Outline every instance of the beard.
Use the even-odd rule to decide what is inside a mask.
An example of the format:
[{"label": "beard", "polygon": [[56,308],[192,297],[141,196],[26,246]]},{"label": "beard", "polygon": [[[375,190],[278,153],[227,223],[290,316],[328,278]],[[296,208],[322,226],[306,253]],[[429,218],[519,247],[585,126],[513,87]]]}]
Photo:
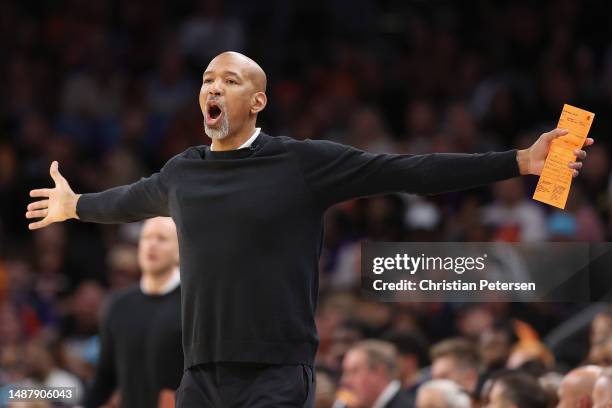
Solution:
[{"label": "beard", "polygon": [[229,132],[229,123],[227,115],[224,108],[222,116],[220,123],[214,127],[209,127],[204,120],[204,125],[205,133],[212,139],[220,140],[228,136]]}]

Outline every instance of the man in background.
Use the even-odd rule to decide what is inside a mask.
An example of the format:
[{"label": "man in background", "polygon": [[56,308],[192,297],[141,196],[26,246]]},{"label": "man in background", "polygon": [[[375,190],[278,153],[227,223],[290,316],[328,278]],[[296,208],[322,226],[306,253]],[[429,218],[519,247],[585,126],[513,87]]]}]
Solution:
[{"label": "man in background", "polygon": [[394,344],[398,352],[398,364],[399,378],[403,388],[413,404],[416,398],[417,390],[424,380],[421,370],[427,363],[427,344],[424,338],[418,334],[412,331],[394,331],[386,334],[384,339]]},{"label": "man in background", "polygon": [[337,402],[333,407],[362,408],[394,408],[407,407],[412,405],[410,400],[401,389],[401,383],[398,378],[397,352],[392,344],[378,340],[365,340],[358,343],[349,350],[345,356],[343,364],[342,386],[346,392],[347,397],[343,403]]},{"label": "man in background", "polygon": [[545,391],[538,382],[538,380],[530,375],[525,373],[514,372],[502,376],[495,380],[488,396],[488,402],[485,408],[549,408],[550,402]]},{"label": "man in background", "polygon": [[577,368],[566,374],[561,383],[558,390],[559,402],[556,408],[588,408],[592,407],[592,402],[591,397],[597,380],[602,371],[600,367],[592,365]]},{"label": "man in background", "polygon": [[85,398],[84,405],[89,408],[98,407],[105,403],[116,389],[119,393],[120,405],[124,407],[157,407],[161,391],[173,393],[180,383],[183,370],[183,355],[181,343],[180,304],[179,255],[176,227],[171,218],[158,217],[145,221],[141,232],[138,250],[138,259],[142,274],[140,283],[119,293],[111,300],[101,327],[101,351],[94,381]]},{"label": "man in background", "polygon": [[473,394],[478,383],[479,375],[479,357],[476,346],[470,340],[462,338],[454,338],[439,342],[432,347],[431,352],[432,367],[431,372],[433,379],[448,379],[455,382],[471,395]]},{"label": "man in background", "polygon": [[470,398],[463,389],[454,382],[450,380],[442,379],[427,381],[419,387],[416,399],[416,408],[471,408],[471,403]]},{"label": "man in background", "polygon": [[612,407],[612,366],[605,369],[597,380],[594,387],[592,396],[593,408],[608,408]]}]

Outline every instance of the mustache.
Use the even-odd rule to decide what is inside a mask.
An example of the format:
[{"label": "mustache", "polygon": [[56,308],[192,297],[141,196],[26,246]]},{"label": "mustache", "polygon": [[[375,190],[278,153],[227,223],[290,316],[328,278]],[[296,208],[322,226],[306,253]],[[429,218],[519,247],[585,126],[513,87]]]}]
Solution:
[{"label": "mustache", "polygon": [[225,102],[222,98],[212,96],[214,97],[208,97],[206,100],[206,104],[214,103],[221,107],[225,107]]}]

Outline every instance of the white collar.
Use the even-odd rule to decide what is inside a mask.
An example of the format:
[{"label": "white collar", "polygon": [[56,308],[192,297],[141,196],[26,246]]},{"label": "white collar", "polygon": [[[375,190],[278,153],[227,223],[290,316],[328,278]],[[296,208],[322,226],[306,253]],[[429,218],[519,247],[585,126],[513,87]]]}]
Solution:
[{"label": "white collar", "polygon": [[250,147],[255,140],[258,136],[260,132],[261,128],[256,128],[252,136],[244,143],[238,148],[240,149]]},{"label": "white collar", "polygon": [[387,386],[379,396],[371,408],[384,408],[386,405],[395,395],[400,389],[401,385],[399,380],[392,380]]},{"label": "white collar", "polygon": [[[239,147],[238,149],[247,148],[251,146],[260,133],[261,128],[256,128],[252,136]],[[210,148],[212,152],[213,151],[214,151],[211,144]]]},{"label": "white collar", "polygon": [[159,296],[164,295],[169,293],[179,286],[180,282],[180,273],[178,268],[175,268],[172,273],[172,275],[164,285],[160,292],[154,294],[148,293],[144,286],[142,278],[140,281],[140,288],[142,292],[146,295],[152,295]]}]

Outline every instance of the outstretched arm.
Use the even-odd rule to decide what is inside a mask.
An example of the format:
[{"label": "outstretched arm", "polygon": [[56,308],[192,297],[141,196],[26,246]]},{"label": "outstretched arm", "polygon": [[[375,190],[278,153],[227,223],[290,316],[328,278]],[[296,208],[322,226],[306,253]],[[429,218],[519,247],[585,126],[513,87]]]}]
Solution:
[{"label": "outstretched arm", "polygon": [[30,191],[30,197],[42,197],[43,199],[29,204],[27,208],[26,219],[42,218],[42,220],[30,223],[29,228],[33,230],[45,227],[55,222],[60,222],[73,218],[91,222],[106,223],[119,223],[135,221],[156,216],[169,216],[167,190],[160,173],[156,173],[149,177],[143,178],[135,183],[110,189],[100,193],[84,194],[74,194],[68,182],[59,172],[58,164],[55,160],[50,167],[50,174],[56,187],[52,188],[37,189]]},{"label": "outstretched arm", "polygon": [[[540,175],[551,143],[555,138],[567,134],[566,130],[556,129],[541,135],[535,143],[527,149],[471,154],[445,153],[437,153],[418,155],[374,154],[336,143],[324,141],[289,142],[288,146],[297,156],[305,181],[312,191],[316,201],[324,208],[344,200],[366,196],[396,192],[406,192],[427,195],[467,189],[526,174]],[[583,164],[579,162],[568,163],[575,177]],[[580,161],[586,157],[585,150],[577,150],[573,153]],[[585,146],[592,144],[593,139],[587,139]]]}]

